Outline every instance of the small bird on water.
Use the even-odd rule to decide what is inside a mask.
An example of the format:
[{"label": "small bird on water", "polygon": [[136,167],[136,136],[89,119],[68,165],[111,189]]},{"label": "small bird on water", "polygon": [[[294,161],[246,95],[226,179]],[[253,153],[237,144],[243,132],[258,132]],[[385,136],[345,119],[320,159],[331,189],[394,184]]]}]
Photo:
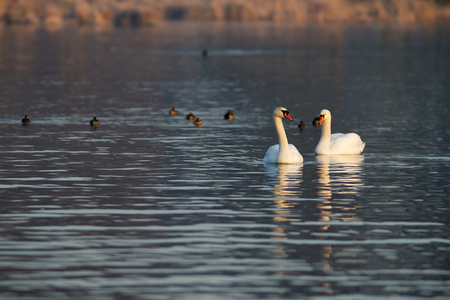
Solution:
[{"label": "small bird on water", "polygon": [[234,115],[232,111],[230,110],[224,115],[224,119],[230,120],[230,121],[234,119]]},{"label": "small bird on water", "polygon": [[316,127],[321,127],[321,124],[319,122],[320,118],[318,117],[316,117],[312,122],[312,124]]},{"label": "small bird on water", "polygon": [[306,126],[304,122],[302,120],[298,126],[302,131]]},{"label": "small bird on water", "polygon": [[90,126],[92,127],[96,127],[100,125],[100,121],[95,117],[90,121]]},{"label": "small bird on water", "polygon": [[22,120],[22,124],[26,126],[27,125],[31,122],[31,121],[27,115],[26,114]]},{"label": "small bird on water", "polygon": [[193,122],[197,127],[201,127],[203,123],[203,121],[199,118],[198,118]]},{"label": "small bird on water", "polygon": [[173,107],[170,112],[170,115],[173,116],[177,116],[179,113],[175,107]]},{"label": "small bird on water", "polygon": [[194,120],[196,118],[195,115],[194,115],[190,112],[187,116],[186,114],[186,119],[189,120]]}]

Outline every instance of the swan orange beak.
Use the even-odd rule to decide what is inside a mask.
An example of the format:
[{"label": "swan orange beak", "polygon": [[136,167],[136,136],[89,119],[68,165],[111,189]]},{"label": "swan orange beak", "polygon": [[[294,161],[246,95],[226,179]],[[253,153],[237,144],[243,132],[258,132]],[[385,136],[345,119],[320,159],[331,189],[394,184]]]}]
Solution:
[{"label": "swan orange beak", "polygon": [[288,111],[284,111],[283,114],[284,117],[292,121],[293,120],[289,114],[289,112]]},{"label": "swan orange beak", "polygon": [[323,120],[324,122],[324,117],[322,114],[319,119],[319,125],[322,125]]}]

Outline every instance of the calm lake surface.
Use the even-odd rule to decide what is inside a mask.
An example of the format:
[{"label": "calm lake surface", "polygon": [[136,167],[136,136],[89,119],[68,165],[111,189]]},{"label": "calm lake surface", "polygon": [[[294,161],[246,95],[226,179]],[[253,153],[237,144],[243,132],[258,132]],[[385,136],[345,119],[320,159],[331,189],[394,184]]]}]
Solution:
[{"label": "calm lake surface", "polygon": [[[420,299],[448,299],[450,295],[450,222],[449,218],[450,138],[450,26],[306,26],[264,23],[174,23],[143,29],[124,29],[0,27],[0,299]],[[357,132],[366,144],[363,156],[317,157],[313,154],[321,132],[310,123],[324,107],[333,113],[332,132]],[[286,106],[294,120],[283,122],[289,139],[305,157],[303,165],[286,166],[264,165],[261,158],[277,138],[271,115],[276,106]],[[199,129],[183,117],[190,111],[205,122]],[[102,122],[95,130],[88,124],[94,115]],[[234,121],[224,120],[223,116],[230,108],[236,116]],[[177,107],[181,115],[169,117],[171,107]],[[22,127],[21,120],[26,113],[32,122]],[[301,119],[308,125],[302,132],[297,126]],[[201,57],[205,47],[210,51],[208,57]]]}]

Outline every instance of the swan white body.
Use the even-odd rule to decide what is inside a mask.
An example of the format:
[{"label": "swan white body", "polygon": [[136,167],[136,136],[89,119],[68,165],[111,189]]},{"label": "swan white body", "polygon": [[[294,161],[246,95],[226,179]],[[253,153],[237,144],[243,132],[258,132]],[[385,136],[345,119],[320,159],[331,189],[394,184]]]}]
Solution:
[{"label": "swan white body", "polygon": [[355,133],[349,133],[345,134],[339,133],[331,134],[331,114],[329,110],[323,109],[320,113],[320,122],[322,126],[321,133],[321,137],[316,147],[315,152],[316,155],[351,155],[360,154],[364,151],[365,143],[361,139],[359,135]]},{"label": "swan white body", "polygon": [[287,137],[284,128],[282,121],[282,118],[286,118],[292,120],[286,108],[282,107],[277,107],[273,113],[273,118],[274,122],[277,132],[279,140],[279,144],[274,145],[270,147],[267,151],[263,160],[264,163],[285,164],[299,164],[303,162],[303,158],[302,156],[294,145],[288,143]]}]

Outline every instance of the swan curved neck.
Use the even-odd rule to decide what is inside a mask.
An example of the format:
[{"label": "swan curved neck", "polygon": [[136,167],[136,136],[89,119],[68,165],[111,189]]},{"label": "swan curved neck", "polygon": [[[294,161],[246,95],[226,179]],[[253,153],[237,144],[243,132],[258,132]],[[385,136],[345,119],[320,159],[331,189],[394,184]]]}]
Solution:
[{"label": "swan curved neck", "polygon": [[330,152],[330,148],[331,128],[331,119],[327,119],[323,121],[322,126],[321,133],[321,137],[315,151],[317,155],[318,154],[327,154]]},{"label": "swan curved neck", "polygon": [[325,138],[329,140],[331,136],[331,119],[327,119],[323,121],[322,126],[322,130],[321,137],[322,139]]},{"label": "swan curved neck", "polygon": [[278,117],[273,117],[279,140],[280,150],[281,153],[284,149],[288,150],[288,142],[287,138],[282,121],[282,119]]}]

